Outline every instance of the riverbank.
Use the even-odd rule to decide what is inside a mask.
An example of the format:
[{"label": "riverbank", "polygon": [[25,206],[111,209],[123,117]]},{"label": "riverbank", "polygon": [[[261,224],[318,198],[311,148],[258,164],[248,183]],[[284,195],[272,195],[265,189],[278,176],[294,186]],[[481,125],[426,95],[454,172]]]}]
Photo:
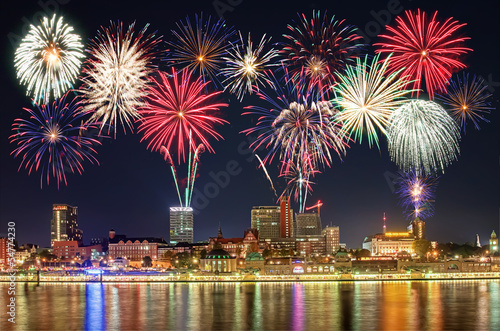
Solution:
[{"label": "riverbank", "polygon": [[11,276],[7,275],[0,275],[0,282],[16,282],[20,283],[24,282],[47,283],[76,283],[87,282],[118,283],[116,282],[133,283],[190,282],[311,282],[352,281],[409,281],[452,280],[496,279],[500,279],[500,272],[484,272],[480,273],[416,273],[394,274],[347,274],[325,275],[231,275],[197,275],[191,274],[159,276],[137,275],[130,276],[125,274],[121,275],[101,275],[91,276],[87,275],[65,276],[48,276],[40,275],[38,278],[36,274]]}]

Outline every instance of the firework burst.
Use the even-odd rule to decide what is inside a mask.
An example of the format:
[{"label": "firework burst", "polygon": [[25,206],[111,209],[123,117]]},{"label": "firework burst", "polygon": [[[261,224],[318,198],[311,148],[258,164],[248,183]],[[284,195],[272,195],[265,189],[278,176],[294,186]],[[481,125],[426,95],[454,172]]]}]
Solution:
[{"label": "firework burst", "polygon": [[284,57],[291,74],[295,78],[300,76],[305,73],[309,79],[309,83],[316,86],[327,89],[335,83],[335,73],[342,72],[346,65],[355,59],[362,45],[357,42],[361,37],[356,34],[356,28],[345,24],[344,20],[337,21],[333,15],[330,19],[325,11],[323,15],[318,11],[313,11],[312,18],[308,19],[304,14],[299,15],[299,21],[295,25],[287,25],[291,34],[283,36],[288,40],[280,52]]},{"label": "firework burst", "polygon": [[27,86],[27,95],[32,95],[35,102],[41,101],[48,102],[51,97],[58,98],[66,91],[71,88],[79,72],[83,55],[83,46],[80,42],[81,38],[77,35],[73,33],[73,28],[67,24],[63,22],[63,17],[57,18],[55,14],[50,20],[46,17],[42,18],[41,25],[35,26],[31,24],[29,33],[22,41],[15,53],[15,59],[14,59],[17,76],[22,84]]},{"label": "firework burst", "polygon": [[377,53],[393,54],[391,62],[390,70],[394,72],[403,69],[402,76],[408,76],[414,81],[413,88],[418,96],[423,86],[422,81],[425,81],[425,87],[432,100],[436,91],[444,91],[453,72],[463,69],[467,66],[460,59],[461,55],[473,50],[462,46],[467,37],[456,37],[457,30],[467,24],[460,24],[451,17],[443,23],[436,20],[437,12],[435,12],[429,20],[425,12],[417,11],[418,12],[406,11],[406,19],[400,16],[396,18],[397,25],[393,27],[387,26],[387,34],[379,35],[385,42],[373,44],[381,47],[376,50]]},{"label": "firework burst", "polygon": [[312,167],[312,161],[307,157],[304,158],[295,162],[288,161],[283,163],[281,169],[282,170],[279,177],[284,177],[286,181],[286,187],[281,196],[292,196],[299,205],[299,213],[303,213],[305,208],[307,198],[312,192],[312,185],[315,183],[311,180],[316,174],[320,173],[320,171]]},{"label": "firework burst", "polygon": [[108,126],[108,133],[113,126],[115,136],[119,121],[124,127],[124,133],[127,125],[133,131],[133,120],[140,117],[137,110],[144,105],[143,99],[146,95],[148,81],[147,77],[154,71],[153,59],[155,55],[154,48],[160,41],[154,34],[146,35],[147,26],[136,34],[134,30],[135,24],[131,24],[126,31],[121,22],[98,32],[98,36],[92,40],[88,51],[91,57],[87,62],[83,72],[81,92],[84,98],[83,111],[92,115],[89,121],[93,122],[100,119],[101,127]]},{"label": "firework burst", "polygon": [[185,160],[186,153],[195,149],[196,145],[203,144],[209,152],[215,152],[208,141],[208,136],[217,139],[222,138],[213,126],[229,122],[210,114],[218,111],[222,107],[227,107],[225,103],[214,103],[213,98],[223,92],[204,93],[204,91],[209,82],[203,82],[201,78],[193,79],[191,71],[185,69],[180,73],[172,69],[172,74],[170,78],[166,73],[159,72],[159,79],[151,78],[152,85],[149,90],[146,99],[146,105],[139,111],[143,117],[140,121],[139,129],[144,135],[141,141],[148,140],[147,148],[158,152],[163,145],[170,152],[174,146],[177,150],[179,163],[181,159]]},{"label": "firework burst", "polygon": [[258,133],[257,140],[250,146],[256,150],[262,146],[271,150],[264,159],[264,163],[270,163],[276,154],[279,154],[280,161],[290,161],[294,162],[312,156],[312,161],[316,167],[323,163],[329,166],[332,160],[331,150],[335,151],[340,157],[345,154],[345,148],[348,143],[344,140],[347,134],[336,124],[332,120],[336,113],[331,102],[321,100],[321,96],[312,89],[306,87],[303,79],[299,85],[287,77],[285,81],[286,92],[280,88],[280,84],[272,74],[268,73],[276,88],[277,97],[273,98],[261,91],[256,94],[271,105],[270,109],[257,106],[244,107],[253,110],[242,115],[255,114],[259,116],[256,126],[242,132],[248,134]]},{"label": "firework burst", "polygon": [[457,158],[459,151],[459,147],[458,142],[460,138],[460,134],[457,126],[455,122],[441,106],[436,103],[431,101],[415,100],[411,100],[393,112],[387,131],[391,159],[403,170],[407,170],[412,168],[422,174],[431,174],[436,171],[444,172],[444,168]]},{"label": "firework burst", "polygon": [[382,134],[386,134],[386,127],[393,110],[400,106],[406,101],[405,95],[412,90],[404,90],[407,83],[404,78],[398,78],[399,70],[387,75],[387,69],[389,65],[390,57],[380,62],[378,56],[372,59],[371,64],[368,63],[368,55],[363,61],[357,58],[357,66],[347,66],[344,76],[339,74],[339,84],[334,87],[336,95],[335,103],[339,105],[342,110],[336,115],[336,120],[343,124],[343,128],[351,137],[354,133],[354,141],[362,141],[363,132],[367,134],[370,148],[374,141],[379,148],[379,139],[377,133],[378,129]]},{"label": "firework burst", "polygon": [[266,41],[265,34],[255,49],[248,33],[248,42],[246,46],[240,32],[240,44],[235,44],[232,49],[228,51],[229,57],[222,58],[227,62],[227,67],[222,70],[223,75],[227,77],[222,83],[231,93],[236,94],[241,101],[246,92],[252,94],[254,88],[258,90],[260,85],[266,83],[272,86],[272,83],[268,80],[264,74],[264,70],[274,65],[269,62],[279,54],[273,48],[264,54],[264,49],[267,43],[269,43],[271,38]]},{"label": "firework burst", "polygon": [[178,41],[168,43],[173,47],[171,60],[177,65],[180,65],[183,69],[187,68],[201,75],[204,82],[211,80],[217,83],[217,76],[224,62],[223,58],[226,54],[231,45],[230,39],[235,33],[235,29],[227,27],[224,20],[220,19],[213,23],[210,15],[207,20],[203,20],[203,15],[195,15],[195,21],[193,25],[188,16],[184,24],[182,21],[177,24],[178,31],[172,30],[172,32]]},{"label": "firework burst", "polygon": [[443,103],[450,114],[461,127],[463,132],[466,133],[466,125],[468,121],[471,121],[475,128],[479,130],[479,121],[489,122],[483,115],[488,114],[494,109],[487,100],[493,95],[486,92],[487,86],[482,78],[474,77],[469,81],[469,75],[464,73],[462,77],[458,76],[451,80],[446,94],[437,94],[437,99]]},{"label": "firework burst", "polygon": [[67,186],[66,172],[82,174],[84,160],[99,164],[95,156],[94,144],[100,144],[99,140],[83,135],[90,127],[82,125],[80,106],[74,99],[66,103],[66,95],[51,104],[36,106],[36,110],[24,108],[30,115],[30,120],[16,119],[12,128],[15,133],[10,136],[11,143],[16,143],[17,147],[12,153],[16,157],[23,155],[19,169],[23,168],[28,169],[29,175],[33,171],[41,171],[41,188],[45,177],[48,185],[52,176],[58,185],[62,182]]},{"label": "firework burst", "polygon": [[419,218],[424,219],[431,217],[433,214],[434,210],[433,206],[435,197],[435,192],[437,184],[437,178],[432,176],[427,176],[420,174],[418,171],[410,170],[406,172],[400,172],[400,180],[397,182],[398,188],[396,192],[400,197],[400,203],[405,209],[409,219]]}]

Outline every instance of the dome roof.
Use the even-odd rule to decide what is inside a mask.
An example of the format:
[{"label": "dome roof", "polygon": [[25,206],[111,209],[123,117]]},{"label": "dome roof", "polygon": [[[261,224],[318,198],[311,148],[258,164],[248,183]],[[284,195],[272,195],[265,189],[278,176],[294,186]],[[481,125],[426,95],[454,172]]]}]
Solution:
[{"label": "dome roof", "polygon": [[247,255],[245,260],[248,261],[264,261],[264,259],[261,254],[260,254],[257,252],[253,252]]},{"label": "dome roof", "polygon": [[222,249],[215,249],[211,251],[206,255],[205,259],[228,259],[232,258],[228,252]]}]

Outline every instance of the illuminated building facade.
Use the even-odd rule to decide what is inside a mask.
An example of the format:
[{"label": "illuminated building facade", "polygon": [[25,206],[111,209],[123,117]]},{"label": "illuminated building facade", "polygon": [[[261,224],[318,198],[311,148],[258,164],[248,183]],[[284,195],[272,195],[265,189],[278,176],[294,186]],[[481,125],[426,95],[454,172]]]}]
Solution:
[{"label": "illuminated building facade", "polygon": [[425,222],[419,218],[417,218],[411,222],[407,229],[408,231],[414,235],[415,240],[425,239],[426,238],[425,233]]},{"label": "illuminated building facade", "polygon": [[211,251],[202,259],[200,259],[200,270],[207,272],[214,273],[229,273],[237,271],[236,266],[236,258],[231,256],[228,252],[222,249],[216,249]]},{"label": "illuminated building facade", "polygon": [[174,245],[180,242],[184,242],[191,243],[194,241],[193,220],[193,209],[190,207],[170,207],[170,243]]},{"label": "illuminated building facade", "polygon": [[499,245],[497,236],[494,230],[493,230],[492,234],[491,234],[489,242],[489,246],[490,254],[493,254],[499,251]]},{"label": "illuminated building facade", "polygon": [[76,258],[82,260],[90,259],[91,260],[95,260],[101,257],[102,249],[102,245],[85,246],[79,245],[78,241],[55,241],[53,247],[53,254],[59,258],[63,260],[68,259],[72,259]]},{"label": "illuminated building facade", "polygon": [[8,262],[8,238],[0,238],[0,265],[6,265]]},{"label": "illuminated building facade", "polygon": [[297,253],[301,256],[313,256],[311,255],[317,256],[324,255],[326,251],[326,245],[325,236],[319,235],[309,235],[305,236],[295,237],[296,243],[296,249]]},{"label": "illuminated building facade", "polygon": [[53,217],[51,221],[51,246],[53,247],[55,241],[77,241],[80,245],[83,243],[82,239],[83,235],[83,231],[78,228],[78,207],[74,207],[66,204],[53,204]]},{"label": "illuminated building facade", "polygon": [[325,236],[326,248],[326,254],[335,254],[340,248],[339,230],[339,226],[328,226],[324,229],[323,230],[321,234]]},{"label": "illuminated building facade", "polygon": [[319,214],[315,213],[297,213],[295,218],[296,222],[296,237],[307,235],[321,235],[322,230],[321,219]]},{"label": "illuminated building facade", "polygon": [[293,211],[290,207],[290,197],[287,196],[283,196],[280,201],[280,238],[293,238],[294,236],[293,230],[294,226],[293,221]]},{"label": "illuminated building facade", "polygon": [[251,211],[251,229],[258,229],[259,237],[263,239],[280,238],[280,212],[281,208],[278,206],[254,206]]},{"label": "illuminated building facade", "polygon": [[386,256],[397,256],[398,253],[405,252],[409,253],[411,256],[414,252],[413,243],[415,240],[413,233],[405,232],[387,232],[384,234],[377,234],[372,236],[366,237],[363,243],[363,249],[369,250],[373,256],[381,255]]}]

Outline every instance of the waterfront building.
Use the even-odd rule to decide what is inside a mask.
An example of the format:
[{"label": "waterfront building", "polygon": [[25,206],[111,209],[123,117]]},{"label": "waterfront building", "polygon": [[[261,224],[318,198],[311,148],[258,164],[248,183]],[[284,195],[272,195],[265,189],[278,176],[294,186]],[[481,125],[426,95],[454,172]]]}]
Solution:
[{"label": "waterfront building", "polygon": [[184,242],[191,243],[194,241],[193,214],[193,209],[190,207],[170,207],[170,243],[175,245],[180,242]]},{"label": "waterfront building", "polygon": [[353,261],[352,262],[352,273],[395,273],[398,269],[397,259],[391,256],[373,256],[371,257],[361,257]]},{"label": "waterfront building", "polygon": [[264,270],[265,260],[260,253],[256,252],[252,252],[252,253],[247,254],[245,260],[245,267],[248,269],[262,270],[263,271]]},{"label": "waterfront building", "polygon": [[53,216],[51,222],[51,247],[53,247],[55,241],[77,241],[82,245],[83,231],[78,228],[78,207],[71,206],[66,204],[53,204]]},{"label": "waterfront building", "polygon": [[257,230],[261,239],[280,238],[280,224],[281,206],[254,206],[251,211],[251,228]]},{"label": "waterfront building", "polygon": [[295,235],[296,237],[308,235],[321,235],[322,230],[321,219],[319,214],[315,213],[297,213],[295,216],[296,227],[296,231]]},{"label": "waterfront building", "polygon": [[9,242],[8,238],[1,238],[0,236],[0,265],[7,265],[8,263],[9,256],[8,253],[8,242]]},{"label": "waterfront building", "polygon": [[290,197],[286,196],[283,196],[280,201],[280,238],[294,238],[293,228],[294,230],[293,217],[293,211],[290,206]]},{"label": "waterfront building", "polygon": [[214,273],[229,273],[237,271],[236,266],[236,258],[232,256],[226,251],[222,249],[214,249],[209,252],[204,258],[200,259],[200,270],[207,272]]},{"label": "waterfront building", "polygon": [[127,235],[116,235],[114,230],[111,230],[109,235],[108,256],[113,260],[119,257],[125,258],[131,261],[142,261],[144,257],[149,256],[154,261],[158,260],[158,247],[167,247],[167,244],[163,238],[147,237],[127,238]]},{"label": "waterfront building", "polygon": [[210,237],[209,240],[208,246],[210,250],[217,248],[220,248],[228,252],[231,256],[241,258],[245,258],[247,250],[249,250],[252,245],[254,250],[258,250],[258,241],[259,235],[257,229],[247,229],[244,233],[244,237],[240,238],[224,238],[222,232],[220,225],[217,237]]},{"label": "waterfront building", "polygon": [[62,260],[70,260],[74,259],[85,260],[89,259],[91,260],[95,260],[99,259],[102,255],[102,246],[100,245],[85,246],[80,244],[78,241],[55,241],[53,247],[53,254],[58,258]]},{"label": "waterfront building", "polygon": [[366,237],[363,243],[362,248],[370,251],[372,256],[380,255],[385,256],[397,256],[398,253],[402,252],[406,252],[412,255],[414,254],[413,243],[415,240],[413,233],[405,232],[386,232]]},{"label": "waterfront building", "polygon": [[325,237],[326,249],[326,254],[335,254],[340,248],[339,230],[339,226],[328,226],[323,229],[322,233]]},{"label": "waterfront building", "polygon": [[490,254],[492,255],[495,253],[499,252],[499,245],[497,236],[494,230],[493,229],[491,236],[490,235],[489,246]]}]

